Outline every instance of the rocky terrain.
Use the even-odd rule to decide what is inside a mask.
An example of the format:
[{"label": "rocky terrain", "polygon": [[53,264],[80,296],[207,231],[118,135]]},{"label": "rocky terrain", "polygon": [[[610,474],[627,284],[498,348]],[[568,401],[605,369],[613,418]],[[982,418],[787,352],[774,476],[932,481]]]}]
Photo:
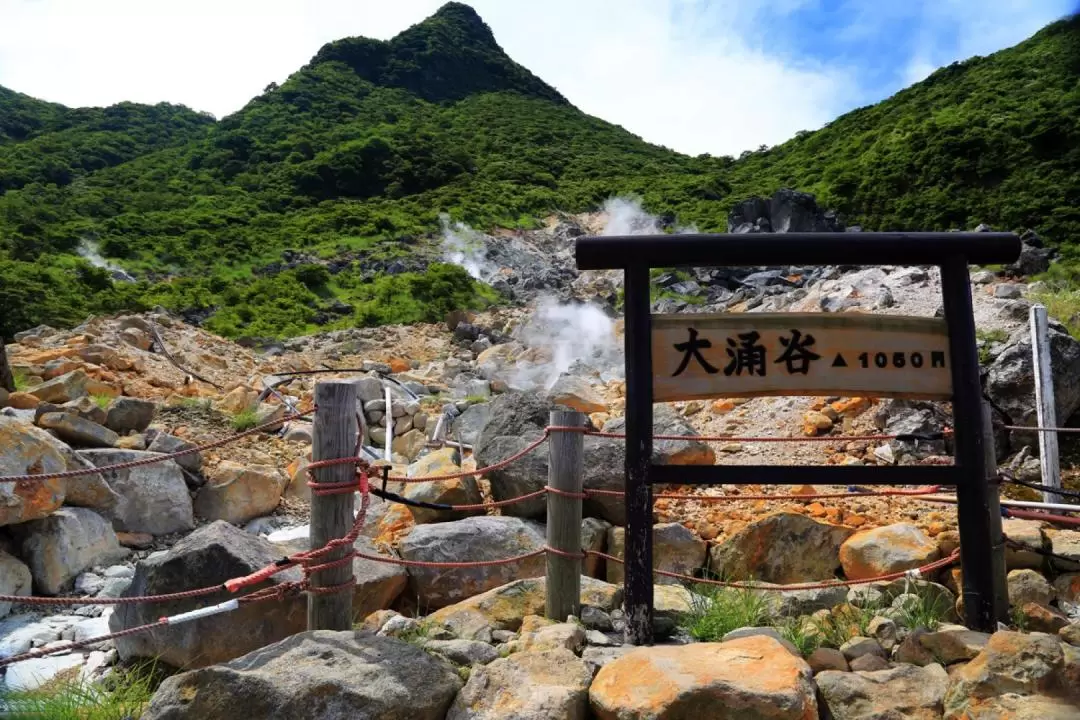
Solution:
[{"label": "rocky terrain", "polygon": [[[87,597],[62,611],[16,603],[0,607],[0,658],[113,632],[228,599],[227,593],[154,605],[101,605],[92,599],[168,593],[218,584],[306,548],[312,432],[308,419],[284,419],[311,410],[315,383],[335,376],[356,383],[363,426],[361,451],[372,463],[390,461],[394,474],[421,477],[491,466],[541,437],[551,407],[582,410],[595,428],[619,433],[625,408],[618,274],[576,272],[572,240],[583,234],[656,232],[664,224],[624,203],[591,215],[553,217],[544,230],[486,235],[458,226],[445,252],[518,303],[479,314],[455,313],[439,324],[344,330],[250,348],[226,341],[162,312],[90,319],[69,331],[42,327],[19,333],[6,349],[18,389],[0,391],[0,475],[44,474],[130,462],[225,439],[240,429],[266,427],[233,443],[149,465],[80,477],[0,484],[0,594]],[[750,592],[763,600],[753,622],[712,637],[693,622],[726,600],[705,587],[657,578],[656,648],[622,646],[621,565],[591,557],[586,563],[580,616],[558,624],[543,619],[545,558],[450,572],[356,559],[355,632],[306,632],[305,597],[245,605],[234,612],[7,666],[6,688],[35,688],[57,676],[99,679],[121,664],[147,658],[184,671],[164,682],[143,718],[322,717],[478,718],[889,717],[1080,717],[1080,532],[1033,521],[1007,520],[1009,581],[1013,626],[989,636],[960,627],[959,569],[864,587]],[[866,578],[917,568],[952,554],[959,545],[954,507],[906,498],[867,496],[786,501],[656,501],[655,566],[672,572],[778,584]],[[846,442],[844,435],[935,433],[952,424],[948,405],[855,398],[722,399],[657,405],[654,431],[688,438],[655,443],[656,460],[670,464],[930,464],[952,453],[948,442]],[[939,313],[939,278],[934,268],[773,267],[666,272],[656,277],[656,312],[864,312],[932,316]],[[544,548],[546,504],[542,498],[499,508],[451,511],[372,500],[358,548],[369,555],[437,562],[498,559]],[[1051,261],[1037,236],[1026,235],[1023,257],[1013,268],[971,270],[984,385],[998,424],[1035,424],[1026,281]],[[543,449],[508,467],[479,477],[387,488],[428,504],[480,505],[541,490],[547,481],[547,450]],[[817,208],[810,195],[783,191],[736,207],[729,222],[731,232],[844,229],[842,220]],[[584,503],[583,545],[621,557],[624,519],[621,499],[596,495]],[[1056,322],[1051,329],[1059,419],[1080,409],[1080,345]],[[622,489],[622,440],[586,437],[586,489]],[[1000,464],[1038,482],[1038,454],[1031,436],[999,429],[995,434]],[[843,491],[843,487],[670,487],[673,492],[726,496]],[[835,442],[761,443],[737,437],[835,436]],[[259,588],[298,579],[290,569]]]}]

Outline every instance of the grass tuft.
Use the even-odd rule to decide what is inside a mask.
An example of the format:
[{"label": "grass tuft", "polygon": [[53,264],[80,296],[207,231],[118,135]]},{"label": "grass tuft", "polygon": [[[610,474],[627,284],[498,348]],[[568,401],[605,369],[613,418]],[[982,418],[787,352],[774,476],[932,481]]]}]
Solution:
[{"label": "grass tuft", "polygon": [[0,716],[8,720],[127,720],[140,717],[162,677],[152,663],[123,670],[118,670],[101,682],[91,683],[81,678],[76,670],[59,676],[37,690],[16,691],[0,688]]},{"label": "grass tuft", "polygon": [[697,640],[705,642],[716,641],[733,630],[743,627],[759,626],[768,620],[769,615],[767,599],[759,592],[744,588],[720,588],[709,585],[700,585],[692,589],[691,611],[682,618],[681,625],[686,632]]},{"label": "grass tuft", "polygon": [[231,420],[231,424],[234,430],[241,432],[255,427],[258,423],[258,419],[257,412],[253,409],[247,409],[234,414]]},{"label": "grass tuft", "polygon": [[112,396],[104,394],[95,394],[90,397],[98,407],[105,410],[113,400]]}]

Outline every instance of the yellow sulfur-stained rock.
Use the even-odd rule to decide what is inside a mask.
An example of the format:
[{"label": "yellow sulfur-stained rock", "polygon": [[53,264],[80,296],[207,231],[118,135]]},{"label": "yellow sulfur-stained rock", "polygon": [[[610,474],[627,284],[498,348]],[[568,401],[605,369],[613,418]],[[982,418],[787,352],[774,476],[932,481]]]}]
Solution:
[{"label": "yellow sulfur-stained rock", "polygon": [[776,720],[817,720],[818,710],[811,670],[805,661],[793,655],[775,638],[760,635],[741,638],[722,643],[700,643],[678,646],[643,647],[603,665],[589,689],[590,703],[595,717],[599,720],[742,720],[749,718]]}]

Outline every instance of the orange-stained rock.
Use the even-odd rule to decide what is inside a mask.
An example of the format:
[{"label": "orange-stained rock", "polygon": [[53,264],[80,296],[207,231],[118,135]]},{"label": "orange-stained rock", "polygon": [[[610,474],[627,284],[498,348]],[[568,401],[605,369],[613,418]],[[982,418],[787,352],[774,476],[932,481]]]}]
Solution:
[{"label": "orange-stained rock", "polygon": [[608,407],[599,391],[582,378],[569,375],[562,375],[548,393],[548,398],[553,404],[562,405],[587,414],[606,412]]},{"label": "orange-stained rock", "polygon": [[[60,449],[62,445],[43,430],[8,417],[0,416],[0,476],[62,472],[68,469],[67,462]],[[14,524],[45,517],[61,506],[65,496],[65,480],[52,479],[43,481],[31,480],[13,483],[0,483],[0,525]]]},{"label": "orange-stained rock", "polygon": [[725,414],[730,412],[735,409],[735,404],[729,399],[722,399],[714,401],[711,405],[711,409],[713,413],[720,414]]},{"label": "orange-stained rock", "polygon": [[602,667],[590,687],[590,703],[595,717],[600,720],[741,720],[748,718],[775,720],[817,720],[818,710],[811,670],[805,661],[793,655],[776,639],[766,636],[751,636],[720,643],[700,643],[678,646],[645,647],[634,650]]},{"label": "orange-stained rock", "polygon": [[858,532],[847,539],[840,548],[839,557],[846,577],[853,580],[869,578],[919,567],[939,558],[938,544],[917,527],[905,522]]},{"label": "orange-stained rock", "polygon": [[81,367],[80,363],[69,360],[62,360],[46,368],[41,376],[46,380],[50,380],[78,369]]},{"label": "orange-stained rock", "polygon": [[120,390],[112,384],[92,379],[88,379],[85,385],[86,394],[91,395],[102,395],[114,398],[120,396]]},{"label": "orange-stained rock", "polygon": [[408,360],[401,358],[391,358],[389,362],[392,373],[398,373],[407,372],[412,368]]},{"label": "orange-stained rock", "polygon": [[752,578],[773,583],[791,583],[832,579],[839,564],[838,556],[840,545],[854,532],[849,528],[823,523],[793,512],[781,512],[759,519],[726,538],[710,550],[710,570],[728,578],[739,580]]},{"label": "orange-stained rock", "polygon": [[258,403],[259,392],[250,387],[238,386],[221,398],[217,403],[220,410],[224,412],[235,414],[254,409]]},{"label": "orange-stained rock", "polygon": [[77,353],[75,349],[70,347],[45,350],[18,356],[20,363],[31,365],[42,365],[53,360],[74,357]]},{"label": "orange-stained rock", "polygon": [[840,415],[855,416],[870,408],[872,404],[870,398],[851,398],[838,401],[831,404],[832,409]]},{"label": "orange-stained rock", "polygon": [[15,392],[8,396],[7,405],[13,408],[26,410],[31,409],[36,409],[41,402],[37,397],[25,392]]}]

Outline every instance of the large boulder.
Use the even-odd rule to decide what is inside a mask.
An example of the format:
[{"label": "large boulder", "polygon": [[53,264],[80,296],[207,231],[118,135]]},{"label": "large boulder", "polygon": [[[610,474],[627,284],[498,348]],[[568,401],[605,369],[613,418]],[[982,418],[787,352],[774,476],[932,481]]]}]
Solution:
[{"label": "large boulder", "polygon": [[[484,502],[475,476],[461,478],[409,484],[404,487],[404,497],[414,501],[439,504],[466,505],[477,505]],[[460,473],[460,452],[455,448],[447,447],[435,451],[419,459],[408,467],[407,476],[411,478],[433,477]],[[409,510],[418,524],[462,519],[471,515],[484,514],[483,509],[469,510],[440,510],[410,506]]]},{"label": "large boulder", "polygon": [[[100,474],[119,499],[115,505],[101,513],[112,520],[115,530],[126,532],[142,532],[159,535],[194,529],[193,505],[184,477],[178,465],[171,460],[138,467],[104,472]],[[131,462],[156,456],[155,453],[125,450],[87,450],[81,455],[98,467]]]},{"label": "large boulder", "polygon": [[548,397],[552,404],[565,406],[586,414],[607,411],[607,405],[599,391],[583,378],[564,373],[558,378],[553,386],[548,390]]},{"label": "large boulder", "polygon": [[[115,643],[122,658],[154,658],[177,668],[200,667],[229,660],[303,630],[306,626],[306,598],[300,595],[264,602],[244,604],[234,611],[117,639]],[[175,593],[198,588],[218,586],[230,579],[245,576],[272,564],[281,558],[282,551],[273,544],[221,520],[197,529],[166,552],[152,555],[138,563],[133,581],[122,597]],[[110,629],[115,632],[158,621],[159,617],[177,614],[239,597],[223,589],[208,596],[150,604],[121,604],[110,619]],[[292,568],[248,589],[251,592],[301,579],[300,570]]]},{"label": "large boulder", "polygon": [[152,401],[128,397],[120,397],[112,400],[108,408],[105,424],[108,428],[122,435],[131,432],[144,432],[154,419],[156,407]]},{"label": "large boulder", "polygon": [[[0,476],[55,473],[67,470],[68,465],[63,455],[56,446],[57,441],[42,430],[13,418],[0,415]],[[15,483],[0,482],[0,525],[9,525],[45,517],[62,505],[65,495],[65,480],[50,479],[39,481],[34,480]]]},{"label": "large boulder", "polygon": [[142,720],[234,720],[238,718],[257,718],[261,720],[361,720],[441,720],[463,683],[451,667],[414,645],[391,638],[372,636],[356,631],[313,631],[300,633],[222,665],[216,665],[170,677],[162,683],[142,716]]},{"label": "large boulder", "polygon": [[460,690],[445,720],[504,720],[511,717],[517,720],[587,720],[589,715],[588,700],[592,672],[588,666],[567,649],[555,649],[544,651],[523,651],[490,663],[474,667],[464,688]]},{"label": "large boulder", "polygon": [[[542,446],[507,466],[488,473],[493,498],[497,501],[505,500],[539,491],[547,485],[549,461],[548,448]],[[533,441],[523,437],[500,436],[491,440],[477,456],[478,465],[491,466],[523,451]],[[547,501],[544,495],[502,507],[503,515],[527,518],[542,519],[546,516]]]},{"label": "large boulder", "polygon": [[86,385],[91,380],[83,370],[75,370],[30,388],[26,392],[44,402],[56,404],[64,403],[87,395]]},{"label": "large boulder", "polygon": [[[1005,414],[1012,425],[1033,426],[1038,425],[1035,404],[1032,400],[1034,383],[1033,357],[1030,335],[1025,333],[1019,337],[1014,337],[1009,344],[995,359],[987,371],[984,389],[994,407]],[[1080,406],[1080,342],[1070,336],[1063,326],[1052,322],[1049,329],[1051,360],[1056,410],[1058,419],[1068,419]],[[1025,444],[1038,441],[1035,433],[1018,433],[1017,438]]]},{"label": "large boulder", "polygon": [[1046,531],[1046,535],[1050,545],[1050,550],[1056,557],[1051,558],[1051,564],[1056,570],[1064,572],[1075,572],[1080,571],[1080,531],[1061,530],[1055,529]]},{"label": "large boulder", "polygon": [[943,701],[948,683],[948,675],[941,665],[933,664],[923,667],[901,664],[894,668],[871,672],[845,672],[830,670],[818,673],[815,678],[825,708],[832,720],[878,720],[884,718],[919,720],[940,720],[943,710]]},{"label": "large boulder", "polygon": [[77,415],[61,412],[46,412],[38,417],[37,422],[39,426],[53,431],[63,440],[76,446],[91,447],[114,447],[119,439],[118,434],[109,429]]},{"label": "large boulder", "polygon": [[30,567],[36,590],[42,594],[55,595],[71,587],[76,576],[94,565],[110,564],[128,555],[129,551],[120,546],[115,533],[106,520],[91,510],[77,507],[63,507],[46,517],[11,527],[20,545],[20,556]]},{"label": "large boulder", "polygon": [[[478,516],[451,522],[415,526],[400,544],[400,551],[404,559],[415,562],[469,562],[503,559],[542,550],[546,543],[544,527],[536,523],[511,517]],[[421,607],[440,608],[497,587],[515,579],[544,575],[546,568],[545,557],[541,554],[520,561],[498,565],[451,569],[419,566],[409,568],[411,583]]]},{"label": "large boulder", "polygon": [[[1039,522],[1035,521],[1009,518],[1002,520],[1002,531],[1005,536],[1022,547],[1007,544],[1005,549],[1006,565],[1009,570],[1025,568],[1039,569],[1043,568],[1045,557],[1037,550],[1046,550],[1048,544]],[[1034,549],[1028,551],[1025,547]]]},{"label": "large boulder", "polygon": [[[408,582],[408,574],[404,567],[391,563],[357,557],[353,559],[352,565],[355,584],[353,595],[352,615],[357,621],[376,611],[389,608],[404,590]],[[305,552],[310,549],[309,539],[305,537],[286,542],[275,543],[281,550],[281,555],[290,555],[301,552]],[[370,556],[377,556],[391,559],[397,556],[383,552],[367,537],[360,537],[354,544],[355,549]]]},{"label": "large boulder", "polygon": [[[452,421],[452,432],[447,432],[446,435],[461,439],[461,442],[467,445],[475,445],[481,432],[487,424],[490,418],[490,403],[480,403],[471,406]],[[429,422],[436,422],[430,419]]]},{"label": "large boulder", "polygon": [[1039,633],[1025,634],[1001,630],[991,636],[985,648],[971,661],[953,673],[944,701],[945,720],[987,717],[991,718],[1002,717],[1030,720],[1041,718],[1052,720],[1077,717],[1077,708],[1080,701],[1080,686],[1071,675],[1062,645],[1056,637]]},{"label": "large boulder", "polygon": [[[653,554],[653,567],[660,570],[693,576],[704,564],[706,553],[706,543],[680,523],[654,524],[652,532]],[[608,530],[608,553],[616,557],[623,558],[625,553],[625,527],[613,527]],[[623,583],[625,575],[623,563],[607,562],[607,582],[615,584]],[[679,584],[680,580],[663,576],[656,576],[656,582],[663,584]]]},{"label": "large boulder", "polygon": [[809,664],[789,652],[782,643],[771,637],[758,635],[720,643],[701,643],[679,646],[656,646],[636,649],[604,665],[595,678],[589,692],[591,706],[597,720],[695,720],[706,717],[716,720],[744,720],[750,718],[777,720],[810,720],[817,717],[817,702]]},{"label": "large boulder", "polygon": [[[194,444],[167,433],[160,432],[155,434],[147,449],[150,452],[170,454],[194,448]],[[179,466],[192,472],[199,472],[201,468],[201,455],[196,452],[191,452],[173,459]]]},{"label": "large boulder", "polygon": [[212,520],[224,520],[238,524],[270,513],[277,507],[287,481],[275,467],[263,465],[245,465],[225,459],[210,474],[207,484],[200,489],[194,501],[194,510],[199,517]]},{"label": "large boulder", "polygon": [[838,557],[841,545],[853,534],[852,529],[820,522],[801,514],[790,512],[780,512],[753,522],[714,546],[710,551],[710,570],[730,579],[753,579],[782,584],[833,579],[840,564]]},{"label": "large boulder", "polygon": [[[545,608],[545,596],[546,580],[543,576],[515,581],[443,608],[428,616],[431,621],[444,625],[460,637],[472,639],[483,636],[493,630],[518,631],[525,616],[544,614]],[[580,600],[582,607],[591,607],[610,613],[622,604],[622,588],[588,577],[582,577]]]},{"label": "large boulder", "polygon": [[1029,569],[1019,569],[1010,571],[1007,576],[1007,586],[1009,605],[1016,607],[1021,607],[1028,603],[1037,603],[1043,605],[1048,605],[1052,599],[1053,593],[1051,585],[1039,572]]},{"label": "large boulder", "polygon": [[909,523],[898,523],[856,533],[846,540],[840,548],[840,561],[846,577],[850,580],[866,579],[919,567],[938,559],[940,555],[938,544],[919,528]]},{"label": "large boulder", "polygon": [[[710,445],[695,438],[699,434],[689,426],[685,422],[669,405],[656,405],[653,411],[653,436],[673,436],[686,437],[686,440],[663,439],[653,441],[652,463],[656,464],[669,465],[715,465],[715,453]],[[604,424],[603,432],[625,433],[625,416],[609,420]]]},{"label": "large boulder", "polygon": [[[6,552],[0,551],[0,594],[9,595],[28,596],[31,592],[32,576],[29,567],[19,560]],[[0,605],[0,617],[6,616],[10,611],[12,603],[3,601]]]}]

